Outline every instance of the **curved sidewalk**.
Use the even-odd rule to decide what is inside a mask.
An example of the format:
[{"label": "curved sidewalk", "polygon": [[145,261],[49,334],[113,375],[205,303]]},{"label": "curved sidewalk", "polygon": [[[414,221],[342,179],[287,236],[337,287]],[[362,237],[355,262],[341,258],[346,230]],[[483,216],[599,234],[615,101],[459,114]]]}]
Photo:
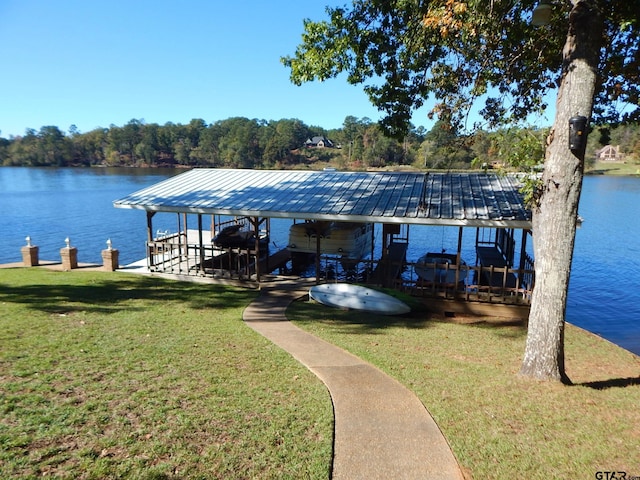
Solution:
[{"label": "curved sidewalk", "polygon": [[262,289],[261,296],[245,309],[243,316],[249,326],[288,352],[323,381],[331,394],[334,410],[334,451],[332,480],[375,479],[464,479],[460,468],[447,442],[435,422],[417,397],[401,384],[371,365],[343,350],[300,329],[287,320],[284,313],[290,302],[308,292],[299,285],[279,283]]}]

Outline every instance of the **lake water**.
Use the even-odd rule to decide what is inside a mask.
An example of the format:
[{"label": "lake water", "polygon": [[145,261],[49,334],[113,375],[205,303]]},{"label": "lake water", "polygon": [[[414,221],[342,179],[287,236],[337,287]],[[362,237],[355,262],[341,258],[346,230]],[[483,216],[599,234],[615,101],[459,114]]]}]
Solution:
[{"label": "lake water", "polygon": [[[101,263],[101,251],[109,238],[120,253],[120,263],[124,265],[141,259],[145,256],[146,216],[144,211],[113,208],[112,201],[181,172],[174,170],[122,169],[113,168],[72,169],[4,167],[0,169],[0,215],[2,222],[0,233],[0,263],[21,262],[20,250],[28,234],[40,250],[40,259],[60,261],[59,249],[65,246],[65,238],[69,236],[72,246],[78,247],[78,262]],[[577,233],[567,312],[567,321],[597,334],[635,353],[640,355],[640,289],[637,284],[640,265],[640,224],[634,216],[640,200],[640,178],[616,177],[586,177],[579,212],[586,219]],[[422,227],[411,230],[408,259],[413,262],[423,253],[420,245],[454,248],[457,242],[457,229]],[[279,247],[286,245],[289,222],[273,220],[271,240]],[[154,229],[175,231],[177,227],[175,214],[159,214],[154,217]],[[463,257],[473,259],[473,244],[464,243]]]}]

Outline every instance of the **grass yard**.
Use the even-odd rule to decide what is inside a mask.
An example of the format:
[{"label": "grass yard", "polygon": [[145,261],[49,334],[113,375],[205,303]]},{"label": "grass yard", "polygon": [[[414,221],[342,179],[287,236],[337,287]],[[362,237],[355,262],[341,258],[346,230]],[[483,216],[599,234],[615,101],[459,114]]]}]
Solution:
[{"label": "grass yard", "polygon": [[[179,282],[107,272],[62,272],[24,268],[0,270],[0,478],[33,479],[45,476],[74,479],[188,479],[195,478],[328,479],[332,445],[332,409],[329,395],[320,380],[286,354],[242,323],[242,311],[257,292],[221,286]],[[574,387],[527,381],[517,377],[526,335],[524,327],[487,322],[472,324],[445,322],[422,313],[406,317],[384,317],[337,310],[302,301],[292,304],[287,313],[298,325],[378,366],[416,392],[437,421],[470,479],[528,478],[595,478],[598,471],[625,471],[628,477],[640,475],[640,358],[570,325],[566,333],[567,370]]]},{"label": "grass yard", "polygon": [[599,471],[626,471],[628,477],[640,475],[640,358],[580,329],[568,325],[566,333],[567,371],[575,386],[567,386],[525,380],[517,376],[524,348],[526,333],[525,327],[491,323],[464,324],[425,319],[427,314],[406,317],[387,317],[331,309],[318,304],[300,301],[290,307],[286,313],[297,325],[363,358],[397,379],[418,395],[442,429],[463,468],[474,479],[496,479],[519,478],[533,479],[606,478],[595,474]]},{"label": "grass yard", "polygon": [[588,168],[586,173],[590,175],[610,175],[617,176],[640,175],[640,164],[634,163],[622,163],[600,162],[596,162],[594,165]]},{"label": "grass yard", "polygon": [[328,392],[316,377],[281,350],[242,323],[242,309],[257,295],[254,291],[105,272],[61,272],[23,268],[0,270],[0,478],[26,479],[47,476],[71,479],[185,479],[197,478],[326,479],[329,475],[332,446],[332,408]]}]

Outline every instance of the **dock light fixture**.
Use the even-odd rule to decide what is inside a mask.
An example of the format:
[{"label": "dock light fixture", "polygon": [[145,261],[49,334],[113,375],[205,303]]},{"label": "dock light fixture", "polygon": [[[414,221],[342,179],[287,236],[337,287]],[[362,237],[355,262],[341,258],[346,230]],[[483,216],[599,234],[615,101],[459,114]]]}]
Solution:
[{"label": "dock light fixture", "polygon": [[70,241],[69,237],[66,237],[65,240],[66,248],[70,248]]},{"label": "dock light fixture", "polygon": [[551,0],[540,0],[539,4],[536,7],[533,12],[531,23],[532,25],[537,27],[547,25],[549,24],[553,8],[551,4]]},{"label": "dock light fixture", "polygon": [[27,246],[29,247],[33,246],[31,244],[31,237],[29,236],[28,235],[25,239],[27,243]]},{"label": "dock light fixture", "polygon": [[108,238],[106,242],[107,246],[107,248],[108,250],[112,250],[112,242],[110,238]]}]

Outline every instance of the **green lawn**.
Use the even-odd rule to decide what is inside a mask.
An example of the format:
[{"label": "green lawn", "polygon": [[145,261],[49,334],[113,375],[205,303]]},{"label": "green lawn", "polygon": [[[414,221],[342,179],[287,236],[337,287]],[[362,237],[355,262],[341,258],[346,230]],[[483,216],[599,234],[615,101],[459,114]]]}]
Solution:
[{"label": "green lawn", "polygon": [[[331,463],[332,411],[329,395],[319,380],[285,353],[244,325],[241,310],[257,295],[254,291],[105,272],[55,272],[42,269],[0,269],[0,478],[37,478],[45,476],[74,479],[328,478]],[[420,397],[444,432],[465,471],[474,479],[528,478],[596,478],[597,471],[626,471],[628,476],[640,475],[640,359],[578,328],[567,328],[567,370],[575,385],[571,387],[523,380],[517,376],[526,334],[524,327],[492,323],[463,324],[431,318],[424,312],[406,317],[381,317],[341,311],[302,301],[294,303],[287,312],[300,326],[364,358],[404,383]]]},{"label": "green lawn", "polygon": [[298,325],[372,363],[400,381],[417,394],[433,416],[449,441],[461,465],[475,479],[568,479],[597,478],[596,471],[626,471],[629,476],[640,474],[640,358],[576,327],[568,327],[566,334],[567,370],[575,386],[567,386],[524,380],[517,375],[524,349],[526,331],[524,327],[490,322],[467,324],[428,318],[426,313],[404,317],[386,317],[342,311],[307,302],[296,302],[286,312]]},{"label": "green lawn", "polygon": [[167,281],[119,273],[55,272],[42,269],[0,269],[0,478],[39,478],[45,476],[73,479],[132,478],[136,479],[253,478],[271,479],[328,478],[331,461],[333,410],[327,390],[314,375],[242,322],[242,309],[255,297],[255,292],[227,287]]},{"label": "green lawn", "polygon": [[618,163],[600,162],[596,162],[593,166],[589,167],[586,172],[589,175],[612,175],[617,176],[640,175],[640,164],[634,163]]}]

